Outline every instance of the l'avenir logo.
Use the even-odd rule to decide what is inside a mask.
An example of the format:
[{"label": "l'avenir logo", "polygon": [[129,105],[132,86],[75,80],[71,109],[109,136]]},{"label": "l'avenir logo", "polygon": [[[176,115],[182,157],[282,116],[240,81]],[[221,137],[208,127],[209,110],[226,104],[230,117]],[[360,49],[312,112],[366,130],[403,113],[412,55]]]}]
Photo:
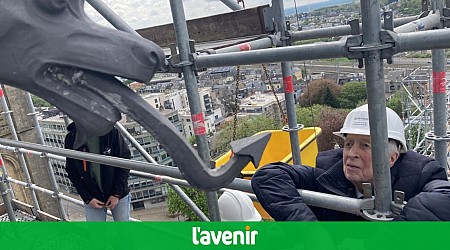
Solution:
[{"label": "l'avenir logo", "polygon": [[195,245],[222,245],[220,244],[227,245],[255,245],[256,241],[256,237],[258,234],[258,230],[250,230],[250,226],[246,226],[244,230],[228,231],[230,230],[220,231],[214,231],[202,230],[201,227],[192,227],[192,243]]}]

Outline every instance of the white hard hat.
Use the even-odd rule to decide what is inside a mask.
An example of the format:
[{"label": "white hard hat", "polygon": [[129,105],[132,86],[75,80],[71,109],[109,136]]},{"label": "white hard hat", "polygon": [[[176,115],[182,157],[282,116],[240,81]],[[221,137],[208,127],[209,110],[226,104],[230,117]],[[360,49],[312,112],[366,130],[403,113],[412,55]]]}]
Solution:
[{"label": "white hard hat", "polygon": [[240,191],[234,190],[227,190],[222,194],[218,200],[219,207],[220,211],[221,221],[261,221],[261,216],[254,206],[251,199],[244,193]]},{"label": "white hard hat", "polygon": [[[343,126],[339,132],[334,132],[334,134],[344,138],[346,134],[351,134],[370,135],[369,119],[368,112],[368,105],[366,104],[351,111],[347,116],[344,122]],[[404,131],[404,125],[401,119],[396,112],[386,106],[388,138],[395,140],[401,144],[400,152],[402,153],[407,151],[406,141]]]}]

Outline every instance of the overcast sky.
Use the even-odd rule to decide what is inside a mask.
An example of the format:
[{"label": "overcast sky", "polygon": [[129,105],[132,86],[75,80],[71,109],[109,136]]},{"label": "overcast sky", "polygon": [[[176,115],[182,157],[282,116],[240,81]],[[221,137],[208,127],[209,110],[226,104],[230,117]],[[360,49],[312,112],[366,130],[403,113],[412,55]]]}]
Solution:
[{"label": "overcast sky", "polygon": [[[128,23],[132,28],[137,29],[165,24],[172,22],[172,17],[170,9],[169,0],[102,0]],[[219,0],[183,0],[186,18],[190,19],[213,15],[232,11],[228,7]],[[108,23],[86,2],[86,11],[91,18],[95,21],[106,25]],[[247,9],[253,7],[266,4],[271,4],[271,0],[244,0]],[[310,3],[320,2],[325,0],[295,0],[298,6]],[[285,8],[294,7],[294,0],[284,0],[284,4]]]}]

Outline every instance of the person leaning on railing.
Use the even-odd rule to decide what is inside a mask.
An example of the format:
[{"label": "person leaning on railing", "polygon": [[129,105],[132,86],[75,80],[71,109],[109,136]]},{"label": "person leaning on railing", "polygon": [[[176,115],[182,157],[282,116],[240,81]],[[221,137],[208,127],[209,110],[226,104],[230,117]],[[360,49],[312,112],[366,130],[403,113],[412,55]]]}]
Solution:
[{"label": "person leaning on railing", "polygon": [[[130,170],[92,162],[70,158],[66,158],[66,171],[70,180],[85,203],[85,213],[86,221],[106,221],[107,209],[111,210],[114,221],[130,221],[130,204],[131,200],[130,193],[130,189],[128,185],[128,179]],[[77,128],[75,123],[71,123],[68,127],[69,132],[65,138],[65,149],[75,149],[75,150],[128,159],[131,159],[131,153],[125,140],[118,130],[114,127],[105,135],[98,137],[90,137],[79,147],[75,146],[81,136],[77,139]]]},{"label": "person leaning on railing", "polygon": [[[373,183],[372,161],[370,133],[367,104],[353,110],[348,114],[340,131],[334,133],[344,139],[344,147],[319,153],[316,160],[316,167],[292,165],[280,162],[268,164],[256,171],[251,181],[253,190],[264,209],[277,221],[301,221],[334,220],[340,221],[355,220],[363,220],[363,218],[356,215],[318,207],[308,207],[296,189],[302,189],[354,198],[363,198],[362,183]],[[445,171],[438,161],[426,156],[407,150],[402,119],[392,110],[386,107],[388,127],[388,149],[392,188],[393,192],[397,190],[405,192],[405,201],[410,201],[404,208],[401,214],[393,219],[398,220],[450,220],[450,188]]]}]

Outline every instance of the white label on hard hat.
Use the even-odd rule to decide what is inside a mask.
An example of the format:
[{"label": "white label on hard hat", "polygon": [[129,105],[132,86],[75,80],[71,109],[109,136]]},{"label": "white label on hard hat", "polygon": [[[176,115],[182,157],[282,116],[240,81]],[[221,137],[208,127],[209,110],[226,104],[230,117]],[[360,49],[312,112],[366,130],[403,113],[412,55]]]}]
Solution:
[{"label": "white label on hard hat", "polygon": [[366,127],[368,126],[369,118],[367,117],[356,117],[353,119],[352,126],[359,127],[357,126]]}]

